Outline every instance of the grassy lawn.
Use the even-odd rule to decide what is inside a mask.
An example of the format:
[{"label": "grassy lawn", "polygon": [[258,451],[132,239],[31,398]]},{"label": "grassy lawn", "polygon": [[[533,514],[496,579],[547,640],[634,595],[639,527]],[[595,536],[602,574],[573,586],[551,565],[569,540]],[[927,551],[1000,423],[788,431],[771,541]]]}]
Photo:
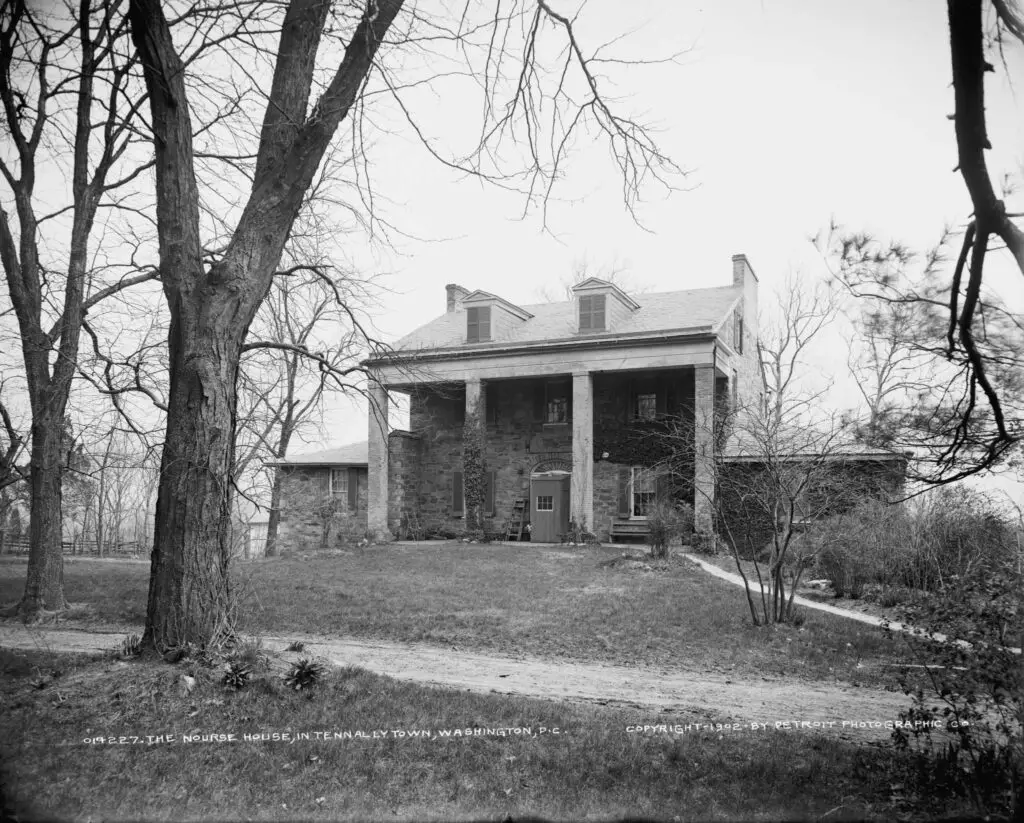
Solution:
[{"label": "grassy lawn", "polygon": [[[274,670],[259,675],[242,691],[227,690],[219,681],[219,669],[138,661],[129,662],[0,650],[0,749],[8,809],[23,820],[46,819],[312,819],[392,820],[557,818],[740,819],[927,819],[957,813],[958,804],[913,790],[904,761],[887,747],[859,746],[807,732],[762,731],[631,733],[625,727],[635,724],[685,724],[689,718],[462,693],[404,684],[356,669],[336,669],[309,691],[286,690]],[[532,734],[441,737],[440,730],[531,728]],[[243,734],[300,736],[295,742],[245,740]],[[236,740],[185,742],[190,735],[234,735]],[[130,737],[172,735],[166,742],[130,743]],[[430,730],[430,737],[398,736],[397,730]],[[190,694],[181,685],[185,671],[197,678]],[[367,738],[334,739],[334,733],[367,733]],[[114,736],[118,744],[83,742]]]},{"label": "grassy lawn", "polygon": [[[804,609],[805,622],[799,627],[752,628],[742,591],[680,560],[653,572],[633,564],[609,564],[623,553],[618,548],[575,549],[532,546],[472,545],[451,543],[376,547],[339,553],[236,564],[235,571],[245,630],[270,634],[317,634],[418,642],[511,654],[731,672],[741,677],[772,674],[880,685],[895,684],[893,663],[905,660],[904,647],[877,629],[820,612]],[[142,563],[76,561],[65,566],[66,595],[72,603],[86,603],[93,621],[129,625],[143,622],[149,566]],[[0,561],[0,601],[9,602],[18,598],[24,585],[24,561]]]}]

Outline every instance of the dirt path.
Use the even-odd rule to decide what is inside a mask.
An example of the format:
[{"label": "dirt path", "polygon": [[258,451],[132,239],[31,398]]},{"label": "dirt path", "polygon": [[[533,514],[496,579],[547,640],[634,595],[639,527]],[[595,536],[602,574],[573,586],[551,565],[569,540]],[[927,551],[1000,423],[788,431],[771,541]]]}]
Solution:
[{"label": "dirt path", "polygon": [[[670,670],[478,654],[425,645],[321,637],[303,637],[306,649],[301,653],[284,652],[290,638],[263,637],[264,648],[288,660],[317,655],[337,665],[356,666],[400,680],[469,691],[637,708],[637,723],[701,722],[784,723],[815,723],[830,733],[859,740],[889,737],[884,725],[908,706],[908,698],[898,693],[860,687],[815,683],[792,678],[762,678],[755,682],[684,668]],[[0,625],[0,647],[75,652],[94,652],[114,648],[123,637],[123,633],[36,629],[10,624]]]}]

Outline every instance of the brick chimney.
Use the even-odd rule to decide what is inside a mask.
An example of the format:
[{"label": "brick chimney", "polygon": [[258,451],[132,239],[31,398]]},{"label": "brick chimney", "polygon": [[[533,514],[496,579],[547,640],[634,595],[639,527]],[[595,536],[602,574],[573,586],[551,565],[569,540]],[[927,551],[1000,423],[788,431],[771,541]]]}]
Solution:
[{"label": "brick chimney", "polygon": [[[750,335],[753,341],[758,340],[758,289],[759,281],[745,254],[732,255],[733,286],[742,289],[743,295],[743,305],[742,310],[745,331]],[[755,347],[751,347],[752,353]]]},{"label": "brick chimney", "polygon": [[732,256],[733,286],[743,287],[746,283],[749,276],[757,284],[758,279],[751,266],[745,254],[736,254]]},{"label": "brick chimney", "polygon": [[460,310],[462,305],[462,300],[470,293],[468,289],[456,284],[448,284],[446,287],[446,313],[452,313]]}]

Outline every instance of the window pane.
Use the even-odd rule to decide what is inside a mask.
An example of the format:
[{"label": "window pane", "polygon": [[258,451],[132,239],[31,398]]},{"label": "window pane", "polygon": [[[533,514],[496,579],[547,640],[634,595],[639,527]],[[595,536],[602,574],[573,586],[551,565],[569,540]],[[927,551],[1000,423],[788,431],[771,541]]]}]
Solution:
[{"label": "window pane", "polygon": [[467,342],[477,342],[480,338],[480,329],[479,308],[469,308],[467,311]]},{"label": "window pane", "polygon": [[592,312],[592,317],[591,328],[594,330],[604,330],[605,326],[605,311],[606,295],[596,295],[593,297]]},{"label": "window pane", "polygon": [[490,307],[481,307],[479,310],[479,341],[487,341],[491,339],[490,325],[491,313]]},{"label": "window pane", "polygon": [[566,396],[552,398],[548,401],[547,414],[547,423],[564,423],[568,421],[568,400]]},{"label": "window pane", "polygon": [[331,475],[330,492],[332,496],[341,496],[347,494],[347,480],[348,474],[347,469],[331,469]]},{"label": "window pane", "polygon": [[657,396],[654,392],[637,395],[637,418],[641,420],[651,420],[655,419],[657,410]]}]

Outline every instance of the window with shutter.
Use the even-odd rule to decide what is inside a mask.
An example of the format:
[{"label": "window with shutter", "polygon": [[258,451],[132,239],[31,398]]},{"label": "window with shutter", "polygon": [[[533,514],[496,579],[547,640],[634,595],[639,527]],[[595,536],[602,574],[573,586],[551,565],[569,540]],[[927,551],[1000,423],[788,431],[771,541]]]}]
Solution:
[{"label": "window with shutter", "polygon": [[484,306],[482,307],[472,307],[467,309],[467,342],[485,342],[491,339],[491,306]]},{"label": "window with shutter", "polygon": [[606,295],[587,295],[579,297],[579,331],[604,331],[606,326],[605,317]]},{"label": "window with shutter", "polygon": [[464,515],[464,505],[463,474],[461,471],[453,472],[452,487],[452,511],[453,515],[461,516]]},{"label": "window with shutter", "polygon": [[496,472],[490,471],[485,473],[485,499],[484,510],[486,515],[492,517],[495,515],[496,479]]},{"label": "window with shutter", "polygon": [[347,471],[348,501],[348,507],[351,512],[356,512],[358,508],[359,469],[352,467]]}]

